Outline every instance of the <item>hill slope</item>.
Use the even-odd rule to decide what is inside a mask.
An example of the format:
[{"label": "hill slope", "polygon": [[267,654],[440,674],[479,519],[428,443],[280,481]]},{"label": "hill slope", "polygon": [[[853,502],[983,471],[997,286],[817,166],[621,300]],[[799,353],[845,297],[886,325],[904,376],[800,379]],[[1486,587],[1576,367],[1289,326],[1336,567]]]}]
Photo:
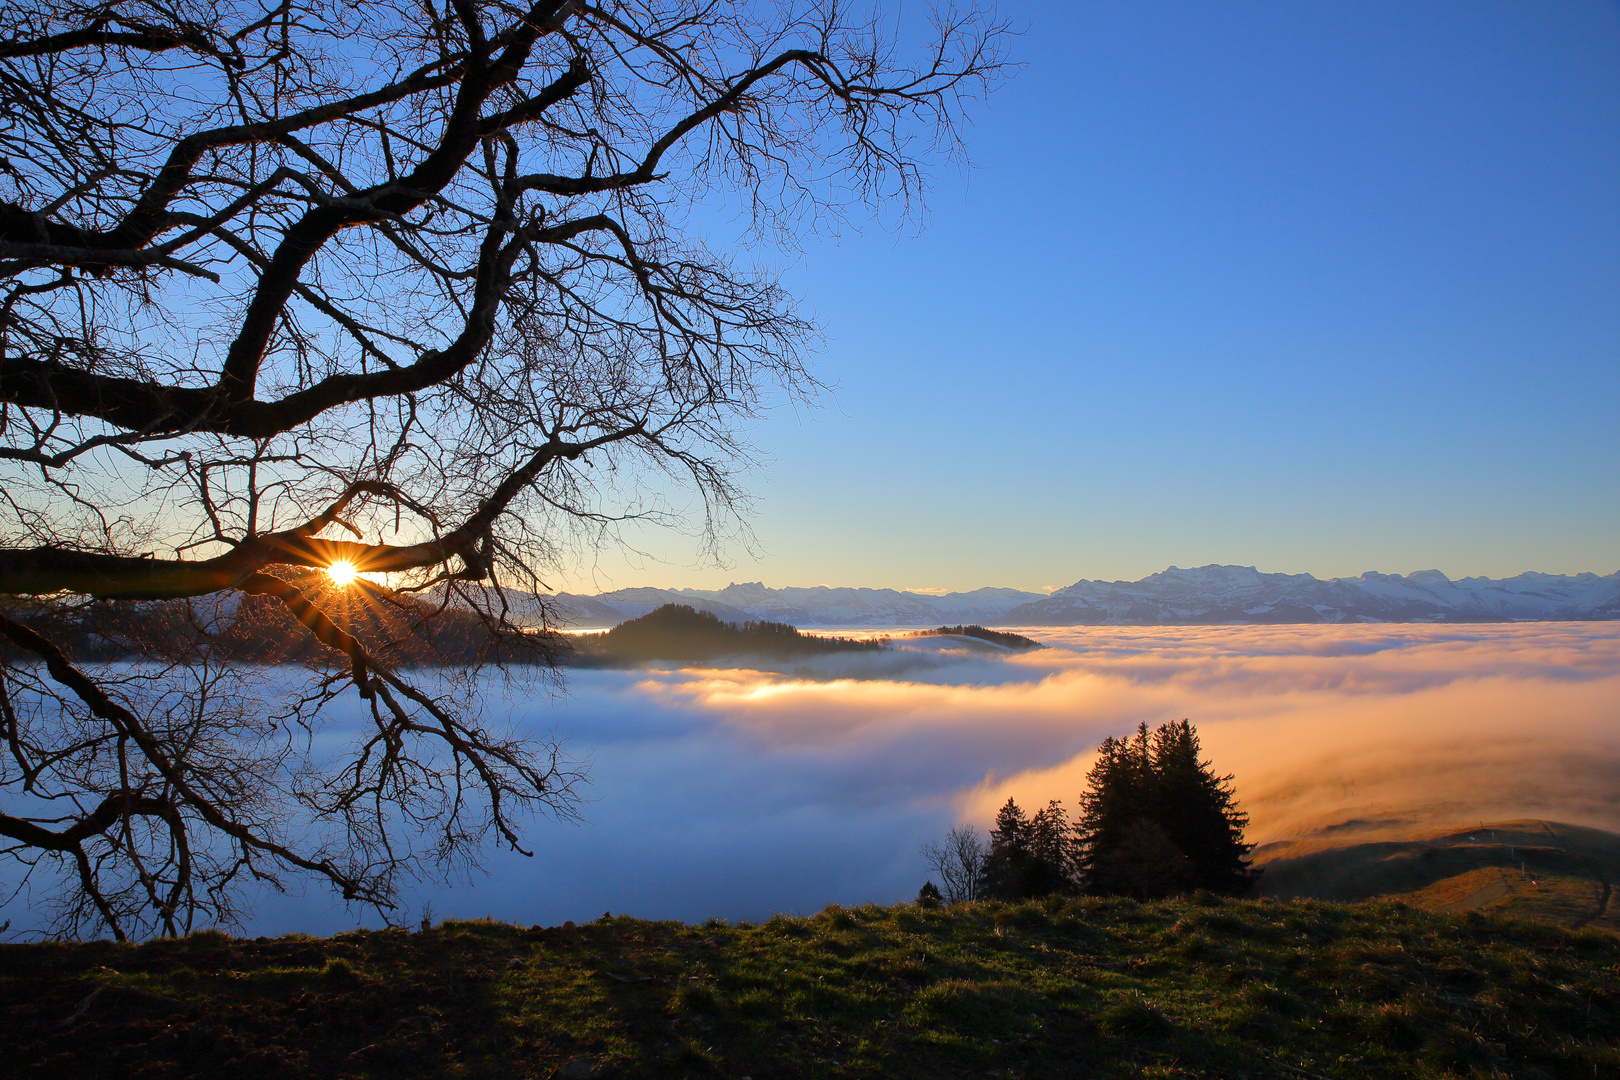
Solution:
[{"label": "hill slope", "polygon": [[1482,910],[1572,928],[1588,926],[1620,933],[1620,907],[1611,895],[1620,878],[1620,834],[1552,821],[1528,819],[1499,823],[1482,823],[1471,829],[1430,831],[1421,835],[1357,840],[1354,831],[1330,830],[1286,843],[1267,845],[1256,852],[1257,861],[1266,868],[1260,885],[1264,894],[1279,898],[1311,897],[1338,901],[1390,896],[1435,911]]},{"label": "hill slope", "polygon": [[1392,903],[1259,902],[1192,898],[1151,904],[1092,898],[926,911],[914,907],[829,909],[810,919],[776,917],[762,926],[688,926],[613,917],[581,928],[526,929],[490,923],[452,923],[426,933],[386,932],[239,942],[216,935],[138,945],[0,945],[0,1018],[8,1039],[0,1071],[26,1077],[351,1077],[578,1078],[587,1076],[777,1078],[1123,1077],[1513,1078],[1523,1080],[1620,1075],[1620,938],[1480,916],[1435,914]]}]

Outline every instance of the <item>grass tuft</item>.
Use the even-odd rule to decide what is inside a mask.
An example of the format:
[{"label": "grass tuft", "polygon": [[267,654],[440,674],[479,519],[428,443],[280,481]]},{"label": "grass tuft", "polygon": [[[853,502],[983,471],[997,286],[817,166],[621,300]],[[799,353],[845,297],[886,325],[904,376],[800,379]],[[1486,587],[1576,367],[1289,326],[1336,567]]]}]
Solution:
[{"label": "grass tuft", "polygon": [[1174,1021],[1140,992],[1133,990],[1115,994],[1097,1016],[1098,1025],[1105,1033],[1116,1036],[1143,1037],[1168,1035],[1175,1029]]},{"label": "grass tuft", "polygon": [[350,961],[342,957],[333,957],[327,960],[321,972],[323,978],[332,981],[352,981],[358,978],[359,972]]}]

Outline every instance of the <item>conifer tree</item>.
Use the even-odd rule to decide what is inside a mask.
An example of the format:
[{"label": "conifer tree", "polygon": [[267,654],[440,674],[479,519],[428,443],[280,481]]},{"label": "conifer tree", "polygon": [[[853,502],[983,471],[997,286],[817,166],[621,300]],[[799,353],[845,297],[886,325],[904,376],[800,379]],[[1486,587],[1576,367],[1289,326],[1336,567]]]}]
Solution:
[{"label": "conifer tree", "polygon": [[1076,827],[1079,837],[1081,873],[1089,891],[1107,894],[1132,892],[1121,878],[1120,854],[1133,848],[1139,823],[1150,819],[1151,764],[1145,724],[1134,739],[1107,737],[1099,747],[1097,760],[1087,776],[1087,791],[1080,797],[1081,815]]},{"label": "conifer tree", "polygon": [[1105,738],[1081,799],[1082,814],[1076,826],[1080,871],[1089,892],[1149,898],[1200,887],[1232,895],[1248,890],[1257,876],[1246,857],[1253,848],[1242,840],[1249,817],[1238,808],[1229,776],[1216,776],[1209,761],[1201,761],[1196,729],[1185,719],[1150,731],[1144,723],[1130,739]]},{"label": "conifer tree", "polygon": [[1013,799],[1009,798],[997,813],[995,825],[990,834],[990,850],[985,863],[981,894],[986,898],[1007,900],[1021,898],[1030,855],[1031,826],[1029,821]]},{"label": "conifer tree", "polygon": [[994,899],[1014,900],[1075,891],[1076,850],[1071,829],[1061,803],[1054,801],[1029,819],[1010,797],[998,813],[990,841],[990,851],[985,863],[983,896]]},{"label": "conifer tree", "polygon": [[1172,844],[1188,858],[1191,886],[1234,895],[1246,891],[1257,877],[1247,857],[1254,847],[1243,840],[1249,816],[1238,807],[1230,775],[1216,776],[1209,760],[1200,761],[1201,748],[1195,728],[1185,719],[1160,726],[1153,734],[1151,751],[1156,784],[1157,820]]},{"label": "conifer tree", "polygon": [[1062,804],[1059,800],[1051,800],[1046,807],[1035,815],[1030,824],[1030,863],[1026,884],[1026,896],[1042,896],[1077,891],[1078,853],[1074,833]]}]

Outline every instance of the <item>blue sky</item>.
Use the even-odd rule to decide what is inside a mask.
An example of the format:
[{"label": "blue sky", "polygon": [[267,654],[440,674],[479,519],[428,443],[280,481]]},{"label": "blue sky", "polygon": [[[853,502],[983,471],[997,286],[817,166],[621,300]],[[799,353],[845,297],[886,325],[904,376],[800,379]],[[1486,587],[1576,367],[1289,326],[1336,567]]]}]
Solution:
[{"label": "blue sky", "polygon": [[608,553],[572,587],[722,585],[731,580],[957,589],[990,584],[1035,588],[1219,561],[1324,575],[1437,568],[1456,575],[1620,570],[1620,6],[1613,3],[1024,3],[998,5],[1025,33],[1013,47],[1024,68],[974,113],[971,171],[936,168],[925,228],[896,232],[870,224],[806,246],[785,277],[827,331],[817,373],[838,387],[814,413],[783,410],[754,433],[768,463],[752,480],[758,553],[733,547],[729,567],[699,565],[689,539],[650,532],[637,538],[651,560]]}]

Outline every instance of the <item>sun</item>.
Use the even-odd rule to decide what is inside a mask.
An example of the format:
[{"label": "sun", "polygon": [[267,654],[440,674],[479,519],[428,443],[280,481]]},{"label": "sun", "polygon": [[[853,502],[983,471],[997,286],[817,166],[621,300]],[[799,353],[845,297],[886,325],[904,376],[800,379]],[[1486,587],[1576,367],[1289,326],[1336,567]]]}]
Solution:
[{"label": "sun", "polygon": [[333,583],[340,587],[345,587],[353,583],[357,576],[357,570],[352,563],[345,561],[339,561],[327,566],[327,572]]}]

